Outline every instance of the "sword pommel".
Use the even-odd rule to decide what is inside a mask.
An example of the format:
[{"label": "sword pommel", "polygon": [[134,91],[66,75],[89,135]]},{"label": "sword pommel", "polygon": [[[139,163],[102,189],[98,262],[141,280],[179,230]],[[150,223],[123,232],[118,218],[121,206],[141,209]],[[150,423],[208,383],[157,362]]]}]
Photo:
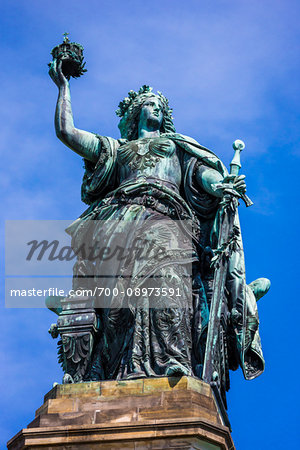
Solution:
[{"label": "sword pommel", "polygon": [[245,145],[243,141],[238,139],[234,141],[233,146],[235,153],[233,158],[230,164],[230,173],[237,176],[241,167],[240,157],[240,153],[245,147]]},{"label": "sword pommel", "polygon": [[[245,148],[245,144],[242,140],[236,139],[233,144],[233,148],[235,152],[234,156],[230,164],[230,174],[237,176],[239,175],[240,167],[241,169],[240,152]],[[247,207],[248,207],[254,204],[253,203],[249,197],[245,194],[242,194],[241,197],[242,199],[245,203]]]}]

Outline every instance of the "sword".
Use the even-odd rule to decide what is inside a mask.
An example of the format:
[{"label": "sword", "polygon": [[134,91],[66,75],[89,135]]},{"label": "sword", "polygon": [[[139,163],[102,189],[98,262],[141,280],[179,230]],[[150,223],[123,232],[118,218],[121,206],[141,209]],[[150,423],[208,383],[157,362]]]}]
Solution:
[{"label": "sword", "polygon": [[[245,146],[244,142],[238,139],[234,141],[233,146],[235,153],[233,158],[230,164],[230,174],[238,176],[240,168],[241,168],[240,153],[245,147]],[[226,188],[230,189],[232,188],[232,184],[228,183],[216,183],[211,187],[215,190],[222,188]],[[246,207],[252,206],[253,204],[252,200],[245,194],[240,194],[240,198],[245,202]]]},{"label": "sword", "polygon": [[[228,263],[228,257],[221,253],[219,260],[218,265],[215,269],[212,292],[213,291],[210,309],[208,329],[206,343],[205,355],[202,376],[203,380],[209,383],[217,381],[220,375],[214,370],[215,356],[220,327],[222,304],[224,295]],[[235,215],[238,204],[237,198],[230,194],[226,193],[223,198],[220,204],[220,218],[218,240],[218,250],[227,246],[230,235],[233,229]],[[242,140],[237,140],[232,144],[235,151],[233,159],[230,165],[230,174],[238,176],[241,167],[240,156],[240,152],[246,147]],[[245,194],[242,197],[248,207],[254,204]],[[228,183],[228,187],[232,189],[233,183]]]}]

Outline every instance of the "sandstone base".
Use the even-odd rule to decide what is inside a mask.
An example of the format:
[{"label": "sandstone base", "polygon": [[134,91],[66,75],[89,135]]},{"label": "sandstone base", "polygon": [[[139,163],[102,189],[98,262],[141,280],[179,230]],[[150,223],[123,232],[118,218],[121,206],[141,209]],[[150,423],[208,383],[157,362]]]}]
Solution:
[{"label": "sandstone base", "polygon": [[231,438],[229,429],[225,425],[210,385],[192,377],[172,378],[163,377],[121,381],[110,381],[57,385],[45,396],[43,405],[37,410],[35,419],[8,442],[8,449],[39,449],[78,449],[82,450],[99,449],[113,450],[126,449],[138,450],[147,449],[175,449],[180,450],[195,449],[210,450],[235,448]]}]

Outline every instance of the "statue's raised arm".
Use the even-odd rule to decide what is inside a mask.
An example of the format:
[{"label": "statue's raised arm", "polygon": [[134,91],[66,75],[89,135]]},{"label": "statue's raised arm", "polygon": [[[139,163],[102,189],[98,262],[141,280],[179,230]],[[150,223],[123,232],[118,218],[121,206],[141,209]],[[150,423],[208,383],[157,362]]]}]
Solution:
[{"label": "statue's raised arm", "polygon": [[74,124],[69,83],[62,70],[62,60],[54,59],[50,64],[49,75],[57,86],[59,90],[58,98],[56,106],[55,119],[55,128],[57,137],[67,146],[84,158],[94,163],[97,161],[100,151],[100,143],[95,134],[76,128]]}]

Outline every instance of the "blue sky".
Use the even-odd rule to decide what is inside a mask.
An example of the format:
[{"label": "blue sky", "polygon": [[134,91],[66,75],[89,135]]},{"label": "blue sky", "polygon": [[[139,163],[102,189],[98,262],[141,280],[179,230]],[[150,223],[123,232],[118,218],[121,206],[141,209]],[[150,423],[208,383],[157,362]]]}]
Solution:
[{"label": "blue sky", "polygon": [[[300,123],[299,2],[292,0],[285,1],[183,0],[71,1],[3,0],[0,6],[1,60],[1,153],[2,223],[7,219],[75,219],[86,209],[80,200],[80,185],[83,172],[81,159],[62,144],[55,136],[53,120],[57,89],[46,73],[52,47],[61,42],[63,32],[68,30],[71,39],[84,45],[88,71],[81,79],[70,81],[76,127],[118,138],[118,118],[113,113],[128,91],[149,84],[167,96],[173,109],[177,131],[191,136],[217,153],[228,167],[233,154],[231,146],[236,137],[245,140],[246,148],[242,155],[242,172],[246,174],[248,193],[256,205],[247,209],[241,204],[240,215],[246,256],[247,282],[261,276],[269,277],[272,282],[271,291],[259,303],[262,342],[266,363],[265,373],[255,381],[245,382],[240,370],[231,375],[232,387],[228,395],[229,413],[237,450],[297,448],[297,440],[299,392],[297,378],[299,367],[297,354],[298,318],[295,305],[299,208],[298,204],[299,138]],[[2,302],[0,318],[1,340],[1,406],[0,445],[4,448],[5,442],[33,419],[35,410],[42,404],[43,395],[50,390],[54,381],[60,382],[62,374],[56,361],[56,344],[46,332],[56,316],[45,309],[5,309],[3,283],[1,283]]]}]

